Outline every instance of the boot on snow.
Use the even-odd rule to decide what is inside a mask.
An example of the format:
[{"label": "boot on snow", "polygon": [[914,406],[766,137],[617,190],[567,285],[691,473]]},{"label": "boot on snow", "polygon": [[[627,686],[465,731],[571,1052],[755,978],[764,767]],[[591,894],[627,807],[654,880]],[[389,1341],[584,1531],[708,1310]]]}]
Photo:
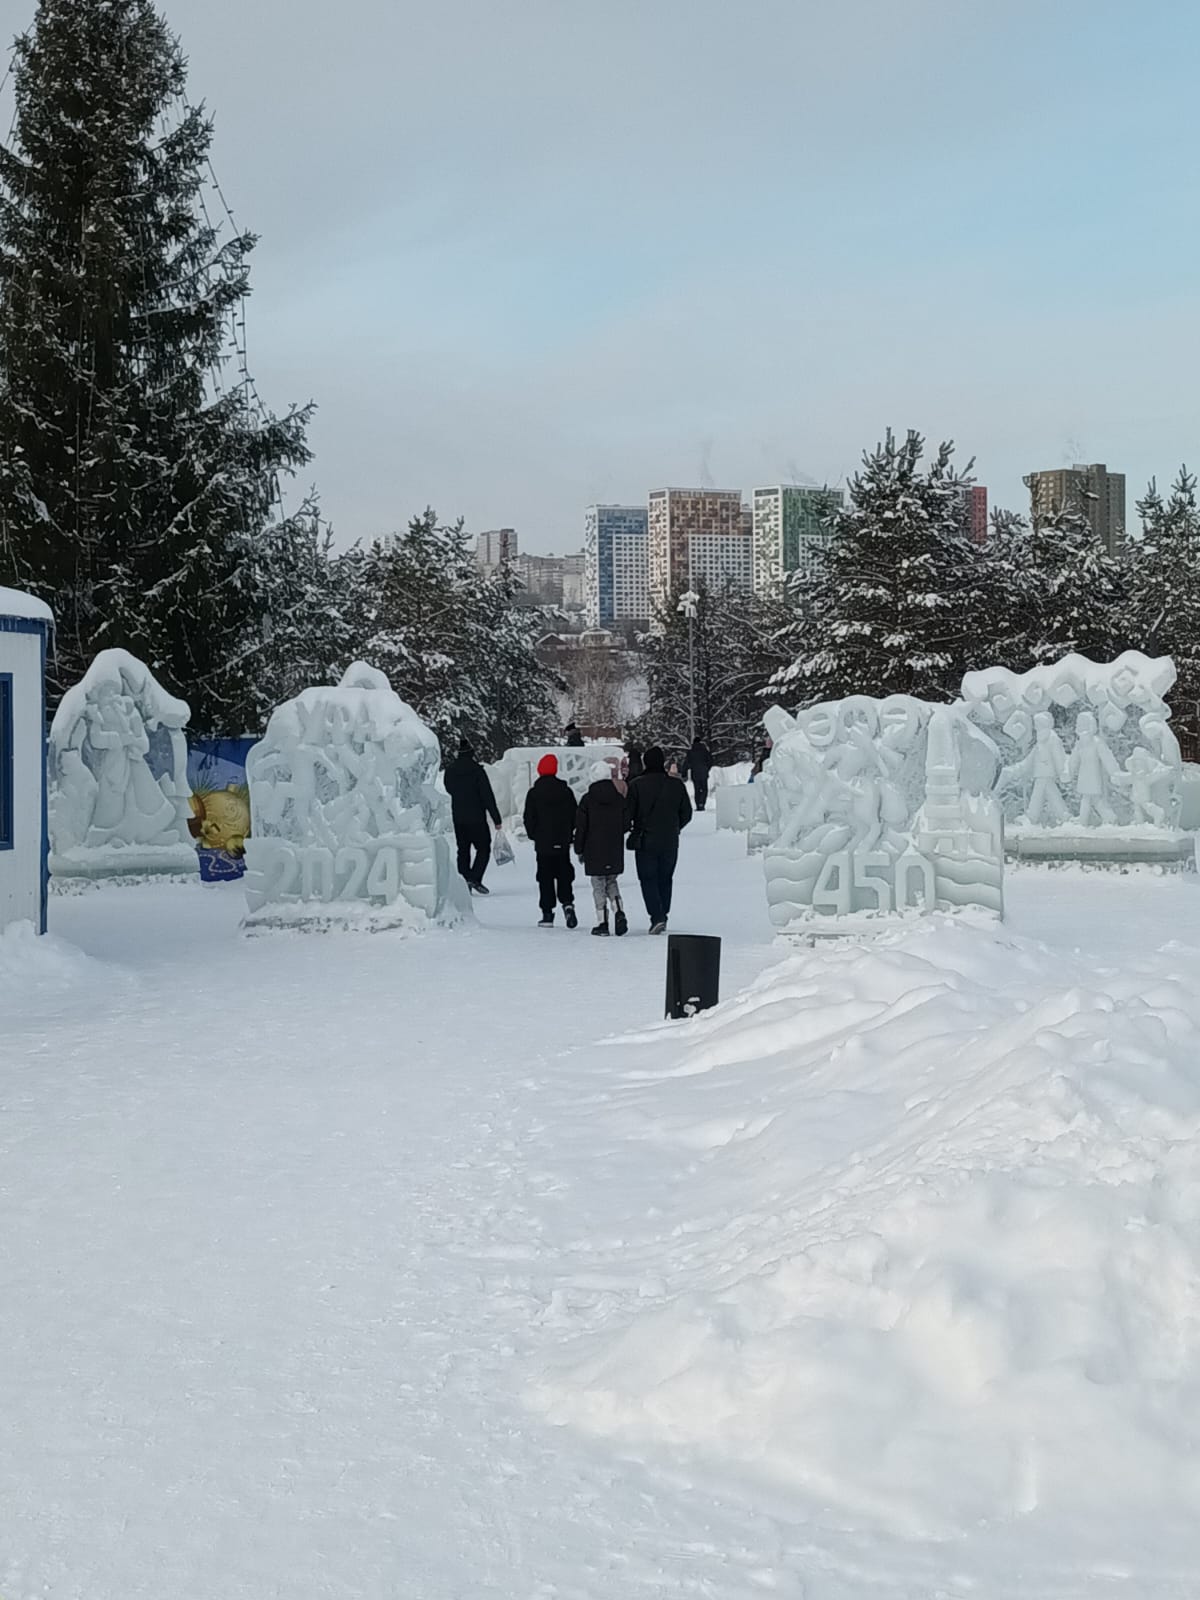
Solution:
[{"label": "boot on snow", "polygon": [[609,930],[607,914],[606,913],[601,922],[592,929],[592,935],[599,937],[609,937]]}]

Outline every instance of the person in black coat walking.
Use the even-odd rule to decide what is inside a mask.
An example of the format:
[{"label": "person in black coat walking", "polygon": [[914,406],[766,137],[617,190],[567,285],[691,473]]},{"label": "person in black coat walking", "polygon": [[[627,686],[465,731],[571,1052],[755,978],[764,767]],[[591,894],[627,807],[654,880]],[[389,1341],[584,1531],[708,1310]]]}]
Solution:
[{"label": "person in black coat walking", "polygon": [[604,762],[596,762],[590,770],[591,785],[579,805],[574,838],[575,849],[591,882],[598,922],[591,932],[596,936],[609,936],[608,906],[614,906],[614,933],[619,937],[627,933],[628,925],[620,892],[619,879],[624,870],[624,847],[628,821],[627,801],[613,780],[610,767]]},{"label": "person in black coat walking", "polygon": [[585,742],[583,735],[575,723],[571,721],[565,729],[565,745],[572,748],[584,746]]},{"label": "person in black coat walking", "polygon": [[644,763],[642,751],[636,744],[630,742],[625,745],[626,756],[625,769],[623,775],[627,781],[631,782],[642,775],[644,771]]},{"label": "person in black coat walking", "polygon": [[501,819],[489,777],[467,741],[462,740],[457,757],[444,770],[444,783],[451,800],[452,816],[457,846],[457,865],[471,892],[485,895],[489,893],[482,881],[491,857],[491,836],[488,825],[489,816],[497,829],[501,826]]},{"label": "person in black coat walking", "polygon": [[577,809],[575,796],[569,785],[559,778],[557,757],[547,753],[538,764],[538,777],[527,794],[523,818],[525,831],[535,848],[541,917],[539,927],[553,927],[556,903],[562,905],[567,928],[574,929],[577,925],[573,887],[575,874],[571,854]]},{"label": "person in black coat walking", "polygon": [[630,786],[629,797],[630,844],[634,851],[639,879],[653,935],[665,933],[672,902],[673,878],[677,862],[680,832],[692,819],[692,806],[685,786],[680,779],[666,774],[664,752],[657,746],[645,751],[645,772]]},{"label": "person in black coat walking", "polygon": [[711,753],[698,734],[694,739],[684,762],[681,775],[685,780],[690,777],[693,783],[697,811],[703,812],[706,807],[712,763]]}]

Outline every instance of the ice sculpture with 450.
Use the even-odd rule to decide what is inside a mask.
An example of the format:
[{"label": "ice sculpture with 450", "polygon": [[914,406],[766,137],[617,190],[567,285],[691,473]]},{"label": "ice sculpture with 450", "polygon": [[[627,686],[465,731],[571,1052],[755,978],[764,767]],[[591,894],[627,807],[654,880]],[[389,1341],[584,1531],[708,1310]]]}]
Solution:
[{"label": "ice sculpture with 450", "polygon": [[467,908],[463,884],[451,867],[449,802],[435,788],[441,750],[434,734],[377,669],[355,662],[337,687],[312,687],[272,713],[265,735],[246,758],[253,828],[247,843],[247,927],[275,926],[421,929],[435,920],[456,920]]},{"label": "ice sculpture with 450", "polygon": [[938,706],[898,694],[879,700],[864,696],[818,705],[792,717],[776,706],[763,719],[773,740],[772,758],[761,782],[771,842],[764,859],[771,919],[782,932],[842,932],[859,922],[875,930],[886,920],[934,911],[972,909],[993,917],[1002,916],[1003,845],[1001,817],[989,791],[998,762],[994,744],[974,728],[960,707]]}]

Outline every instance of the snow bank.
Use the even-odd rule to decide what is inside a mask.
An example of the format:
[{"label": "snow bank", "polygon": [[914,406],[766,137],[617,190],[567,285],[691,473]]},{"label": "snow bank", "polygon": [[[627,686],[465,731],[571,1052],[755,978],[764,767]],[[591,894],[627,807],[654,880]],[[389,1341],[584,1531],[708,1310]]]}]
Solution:
[{"label": "snow bank", "polygon": [[793,957],[736,999],[694,1021],[620,1043],[617,1128],[652,1167],[636,1193],[656,1196],[653,1211],[632,1201],[619,1252],[643,1282],[535,1384],[534,1402],[555,1421],[621,1440],[655,1441],[740,1464],[821,1502],[834,1520],[917,1538],[954,1536],[990,1522],[1031,1518],[1090,1553],[1176,1536],[1188,1548],[1200,1486],[1200,1027],[1194,952],[1169,949],[1141,970],[1102,974],[1049,961],[1043,947],[935,919],[871,946],[848,944]]},{"label": "snow bank", "polygon": [[53,614],[51,608],[43,601],[22,591],[0,586],[0,616],[53,623]]}]

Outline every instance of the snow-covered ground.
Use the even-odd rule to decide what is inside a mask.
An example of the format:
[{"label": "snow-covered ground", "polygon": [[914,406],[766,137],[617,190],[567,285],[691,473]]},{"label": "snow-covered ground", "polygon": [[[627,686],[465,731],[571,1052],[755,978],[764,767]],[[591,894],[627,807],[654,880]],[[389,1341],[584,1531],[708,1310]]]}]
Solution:
[{"label": "snow-covered ground", "polygon": [[792,954],[772,944],[759,866],[708,815],[685,838],[674,926],[724,935],[723,1008],[691,1023],[660,1026],[665,959],[627,882],[634,932],[622,942],[577,933],[537,931],[531,860],[493,872],[476,928],[419,938],[238,934],[238,890],[162,884],[54,900],[51,939],[0,938],[0,1596],[4,1599],[604,1600],[781,1595],[819,1600],[1192,1596],[1200,1548],[1200,884],[1178,879],[1025,872],[1009,878],[1010,922],[998,934],[931,925],[878,945],[840,944]]}]

